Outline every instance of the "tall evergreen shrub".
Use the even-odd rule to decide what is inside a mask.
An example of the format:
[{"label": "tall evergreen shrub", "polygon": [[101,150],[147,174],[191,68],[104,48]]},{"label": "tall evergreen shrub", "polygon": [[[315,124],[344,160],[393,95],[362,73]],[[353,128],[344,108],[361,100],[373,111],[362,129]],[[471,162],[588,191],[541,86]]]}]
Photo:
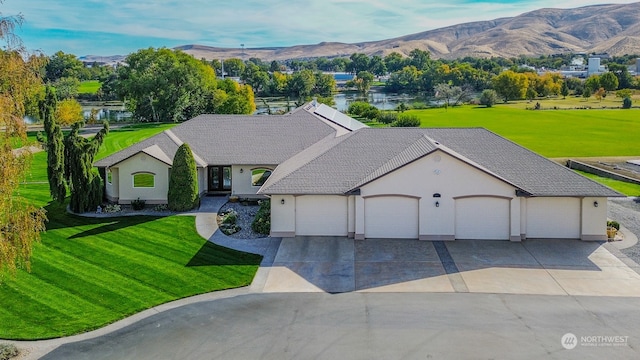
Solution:
[{"label": "tall evergreen shrub", "polygon": [[169,184],[168,193],[168,207],[173,211],[185,211],[193,209],[198,204],[198,195],[197,172],[195,160],[192,152],[188,144],[184,143],[178,149],[174,157]]}]

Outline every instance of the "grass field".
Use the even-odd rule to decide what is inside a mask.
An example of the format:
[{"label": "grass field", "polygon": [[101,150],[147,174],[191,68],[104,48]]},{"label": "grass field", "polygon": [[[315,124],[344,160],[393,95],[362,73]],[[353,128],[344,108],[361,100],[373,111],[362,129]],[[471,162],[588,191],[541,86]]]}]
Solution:
[{"label": "grass field", "polygon": [[79,95],[80,94],[96,94],[100,88],[102,86],[101,85],[100,81],[96,80],[88,80],[86,81],[82,81],[78,90]]},{"label": "grass field", "polygon": [[99,151],[96,157],[96,161],[138,142],[157,134],[167,129],[173,128],[176,124],[157,124],[141,124],[131,125],[117,129],[111,129]]},{"label": "grass field", "polygon": [[[35,205],[45,207],[49,221],[41,243],[35,245],[32,260],[32,272],[18,271],[15,277],[5,276],[0,285],[0,339],[41,339],[71,335],[98,328],[145,309],[173,300],[202,293],[247,285],[251,282],[261,260],[260,256],[235,251],[214,245],[201,238],[195,230],[195,218],[190,216],[152,217],[145,216],[99,219],[79,217],[67,214],[64,205],[50,203],[46,170],[46,152],[33,154],[31,170],[19,190],[19,195]],[[131,143],[144,139],[173,125],[140,125],[127,129],[118,129],[106,137],[104,147],[116,151]]]},{"label": "grass field", "polygon": [[586,177],[590,178],[611,188],[628,196],[633,196],[640,197],[640,185],[630,183],[607,178],[601,177],[597,175],[592,174],[580,171],[576,171]]},{"label": "grass field", "polygon": [[422,127],[484,127],[540,154],[547,157],[631,156],[640,155],[640,148],[637,144],[637,139],[640,132],[640,109],[623,110],[619,109],[607,110],[523,110],[516,107],[517,104],[499,105],[492,108],[469,106],[450,108],[446,110],[442,108],[407,111],[420,117]]}]

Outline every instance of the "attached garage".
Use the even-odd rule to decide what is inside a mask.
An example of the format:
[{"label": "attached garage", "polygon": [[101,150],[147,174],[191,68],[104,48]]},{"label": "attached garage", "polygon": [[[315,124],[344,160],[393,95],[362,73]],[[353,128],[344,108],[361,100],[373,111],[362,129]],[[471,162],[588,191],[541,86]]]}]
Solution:
[{"label": "attached garage", "polygon": [[365,198],[365,238],[400,238],[417,239],[419,232],[419,199],[413,197],[391,196],[381,196]]},{"label": "attached garage", "polygon": [[546,197],[548,198],[531,198],[527,199],[526,222],[526,234],[527,238],[556,238],[577,239],[581,239],[581,202],[579,198],[568,198],[564,197],[556,198]]},{"label": "attached garage", "polygon": [[296,197],[295,220],[296,218],[295,229],[296,235],[316,235],[321,234],[325,236],[347,236],[348,211],[347,196],[324,196],[320,195],[314,196],[308,195]]},{"label": "attached garage", "polygon": [[496,197],[478,196],[472,197],[459,198],[455,200],[455,239],[500,240],[510,240],[510,199]]}]

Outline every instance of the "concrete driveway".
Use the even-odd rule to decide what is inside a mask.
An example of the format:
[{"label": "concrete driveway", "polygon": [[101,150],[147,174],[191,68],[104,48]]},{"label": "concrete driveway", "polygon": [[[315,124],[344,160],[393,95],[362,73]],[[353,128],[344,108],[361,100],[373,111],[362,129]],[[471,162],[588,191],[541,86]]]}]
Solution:
[{"label": "concrete driveway", "polygon": [[263,275],[258,291],[267,292],[326,292],[331,293],[356,292],[443,292],[557,295],[618,296],[640,297],[640,266],[626,258],[609,245],[597,242],[584,242],[576,240],[529,240],[519,243],[500,241],[474,241],[430,242],[414,240],[372,239],[361,241],[337,237],[298,237],[282,240],[272,265],[262,269]]}]

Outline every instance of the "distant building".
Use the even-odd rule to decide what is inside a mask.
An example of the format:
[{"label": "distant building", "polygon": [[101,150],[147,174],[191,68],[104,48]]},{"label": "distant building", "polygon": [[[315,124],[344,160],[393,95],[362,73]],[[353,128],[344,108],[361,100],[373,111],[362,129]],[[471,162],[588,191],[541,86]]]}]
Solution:
[{"label": "distant building", "polygon": [[587,76],[589,76],[595,74],[599,74],[605,72],[604,66],[601,66],[601,58],[599,57],[590,57],[588,60],[588,69]]}]

